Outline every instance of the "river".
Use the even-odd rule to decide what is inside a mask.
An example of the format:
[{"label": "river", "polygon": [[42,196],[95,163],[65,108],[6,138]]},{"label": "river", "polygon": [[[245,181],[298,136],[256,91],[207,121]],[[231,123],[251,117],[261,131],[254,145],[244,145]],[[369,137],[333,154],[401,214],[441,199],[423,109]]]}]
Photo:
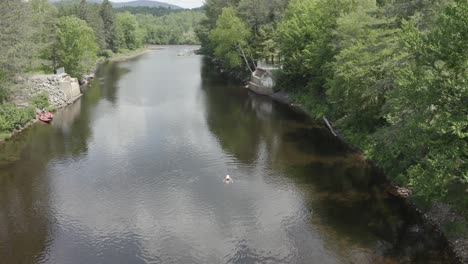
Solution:
[{"label": "river", "polygon": [[[80,100],[58,113],[51,125],[37,123],[12,140],[0,145],[0,258],[2,263],[448,263],[447,257],[436,240],[407,214],[400,201],[384,194],[374,173],[360,156],[346,148],[318,123],[312,121],[305,115],[266,97],[256,95],[241,86],[224,81],[203,57],[186,51],[197,47],[167,47],[124,62],[103,64],[99,67],[96,77]],[[230,174],[235,183],[225,185],[222,178]]]}]

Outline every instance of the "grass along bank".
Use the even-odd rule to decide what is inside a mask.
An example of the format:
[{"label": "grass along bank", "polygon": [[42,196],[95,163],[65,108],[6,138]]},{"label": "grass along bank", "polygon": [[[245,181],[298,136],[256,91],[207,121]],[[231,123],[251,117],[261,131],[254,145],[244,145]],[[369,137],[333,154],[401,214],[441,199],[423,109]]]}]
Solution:
[{"label": "grass along bank", "polygon": [[41,93],[31,97],[29,104],[25,106],[18,106],[11,102],[0,104],[0,142],[10,138],[13,135],[19,132],[31,124],[35,121],[36,114],[35,109],[37,108],[42,109],[53,110],[56,108],[49,104],[49,95],[45,93]]}]

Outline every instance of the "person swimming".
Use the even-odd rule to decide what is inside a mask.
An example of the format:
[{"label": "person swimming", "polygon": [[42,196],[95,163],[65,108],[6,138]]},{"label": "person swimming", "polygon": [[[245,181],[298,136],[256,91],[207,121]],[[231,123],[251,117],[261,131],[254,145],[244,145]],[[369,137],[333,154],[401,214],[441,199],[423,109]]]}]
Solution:
[{"label": "person swimming", "polygon": [[224,178],[224,183],[228,184],[233,183],[233,181],[229,175],[225,175],[227,176]]}]

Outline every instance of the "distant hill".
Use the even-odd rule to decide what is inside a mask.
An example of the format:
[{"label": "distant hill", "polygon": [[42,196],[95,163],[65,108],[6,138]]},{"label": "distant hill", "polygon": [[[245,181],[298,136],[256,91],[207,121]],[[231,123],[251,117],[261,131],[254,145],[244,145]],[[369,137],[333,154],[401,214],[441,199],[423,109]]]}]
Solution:
[{"label": "distant hill", "polygon": [[[184,8],[174,5],[163,2],[148,0],[134,0],[136,1],[123,2],[119,2],[119,3],[110,1],[114,8],[127,7],[160,7],[169,8],[174,10],[178,9],[182,9]],[[101,0],[87,0],[87,2],[94,3],[100,3],[103,1]],[[51,2],[58,3],[56,2],[69,1],[67,0],[48,0]]]}]

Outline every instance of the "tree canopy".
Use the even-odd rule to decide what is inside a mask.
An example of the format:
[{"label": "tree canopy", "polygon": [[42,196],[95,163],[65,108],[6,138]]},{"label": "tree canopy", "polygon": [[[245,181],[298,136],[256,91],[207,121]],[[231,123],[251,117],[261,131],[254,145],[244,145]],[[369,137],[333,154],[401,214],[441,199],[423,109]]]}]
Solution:
[{"label": "tree canopy", "polygon": [[94,67],[97,58],[96,55],[98,47],[95,41],[95,36],[92,29],[86,23],[86,22],[75,17],[61,17],[57,25],[57,39],[56,50],[59,66],[64,66],[67,72],[74,76],[80,76]]},{"label": "tree canopy", "polygon": [[[279,58],[271,63],[281,62],[282,69],[276,89],[283,89],[291,93],[293,98],[317,118],[327,116],[344,135],[347,140],[361,148],[366,156],[374,161],[396,182],[411,188],[416,198],[428,201],[447,201],[457,206],[468,207],[466,196],[468,181],[467,166],[468,148],[466,139],[468,132],[468,87],[467,83],[468,67],[468,2],[464,0],[378,0],[352,1],[302,0],[280,1],[246,0],[207,0],[204,8],[207,18],[201,22],[196,31],[205,53],[216,58],[225,68],[234,67],[246,69],[271,56]],[[236,46],[242,46],[252,61],[243,59]]]},{"label": "tree canopy", "polygon": [[237,17],[233,8],[228,7],[223,9],[222,13],[217,21],[216,26],[212,32],[211,30],[210,39],[214,48],[214,54],[225,62],[227,67],[236,67],[242,64],[241,58],[243,51],[247,46],[247,41],[250,33],[243,22]]}]

